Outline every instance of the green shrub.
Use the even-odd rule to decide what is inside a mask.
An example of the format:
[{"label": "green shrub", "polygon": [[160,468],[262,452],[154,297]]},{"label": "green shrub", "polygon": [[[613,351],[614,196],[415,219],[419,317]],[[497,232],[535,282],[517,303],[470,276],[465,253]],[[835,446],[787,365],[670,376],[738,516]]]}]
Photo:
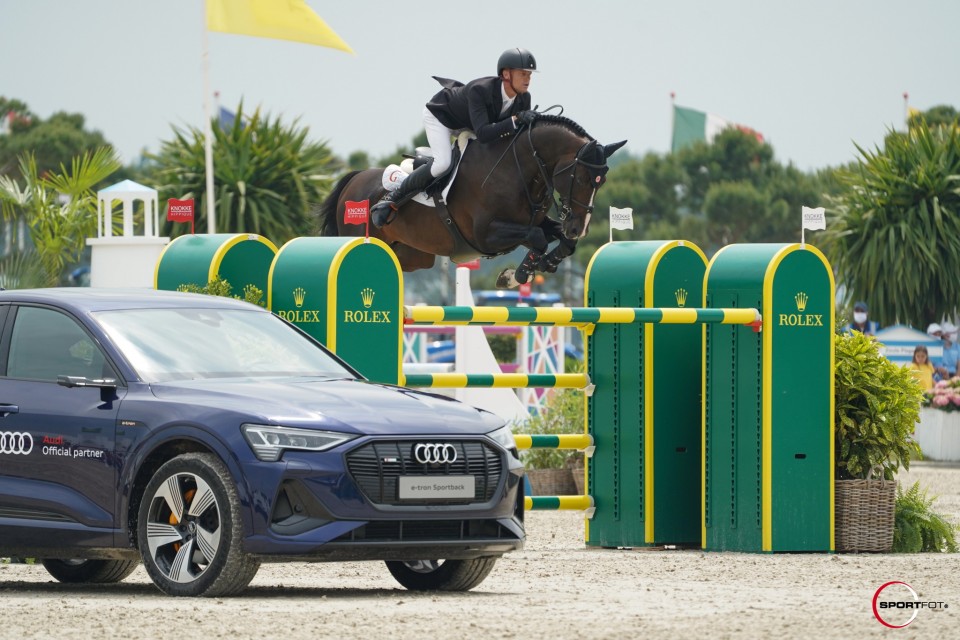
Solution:
[{"label": "green shrub", "polygon": [[486,337],[492,352],[495,358],[498,363],[512,363],[516,361],[517,355],[517,334],[489,334]]},{"label": "green shrub", "polygon": [[[575,389],[556,390],[547,401],[541,415],[533,416],[523,424],[514,428],[514,433],[535,434],[579,434],[584,432],[584,408],[585,396],[583,391]],[[521,452],[521,459],[527,469],[557,469],[582,464],[582,454],[574,450],[552,449],[529,449]]]},{"label": "green shrub", "polygon": [[180,285],[177,290],[183,292],[195,293],[225,297],[231,297],[235,299],[242,299],[252,304],[260,306],[265,306],[262,304],[263,292],[259,288],[253,285],[249,285],[245,286],[243,291],[244,297],[232,295],[232,287],[229,282],[222,278],[218,278],[214,280],[210,280],[203,288],[193,283]]},{"label": "green shrub", "polygon": [[879,478],[891,480],[900,467],[909,469],[910,458],[920,458],[920,448],[912,438],[917,421],[923,396],[921,388],[908,370],[893,363],[880,354],[875,340],[858,332],[849,332],[835,335],[835,450],[837,479],[856,479]]},{"label": "green shrub", "polygon": [[958,528],[949,522],[941,515],[931,510],[935,497],[927,498],[927,490],[921,490],[919,482],[915,482],[905,494],[898,485],[896,502],[893,551],[913,553],[918,552],[958,552],[955,535]]}]

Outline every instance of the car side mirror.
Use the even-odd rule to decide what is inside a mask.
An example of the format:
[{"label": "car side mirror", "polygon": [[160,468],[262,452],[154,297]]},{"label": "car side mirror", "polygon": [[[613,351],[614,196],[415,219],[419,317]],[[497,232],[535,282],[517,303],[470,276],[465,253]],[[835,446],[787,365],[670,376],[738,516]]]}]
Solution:
[{"label": "car side mirror", "polygon": [[82,387],[111,388],[115,389],[118,385],[116,380],[112,378],[96,379],[92,379],[80,376],[58,375],[57,380],[58,385],[69,388]]}]

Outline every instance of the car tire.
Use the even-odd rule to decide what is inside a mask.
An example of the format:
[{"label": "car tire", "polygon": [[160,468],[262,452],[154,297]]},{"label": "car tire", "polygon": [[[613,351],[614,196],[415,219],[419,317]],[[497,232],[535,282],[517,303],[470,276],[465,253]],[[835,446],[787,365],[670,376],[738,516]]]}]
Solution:
[{"label": "car tire", "polygon": [[243,530],[238,493],[228,469],[217,456],[207,453],[188,453],[173,458],[159,468],[146,487],[140,507],[137,529],[139,546],[146,572],[160,590],[172,596],[193,596],[216,597],[235,595],[243,590],[257,573],[260,561],[242,551]]},{"label": "car tire", "polygon": [[494,567],[497,557],[482,557],[468,560],[427,560],[411,562],[397,561],[385,561],[389,571],[398,582],[407,589],[417,591],[467,591],[477,586],[487,577]]},{"label": "car tire", "polygon": [[61,583],[79,584],[84,583],[96,583],[103,584],[120,582],[133,572],[140,563],[134,560],[60,559],[42,559],[41,563],[51,576]]}]

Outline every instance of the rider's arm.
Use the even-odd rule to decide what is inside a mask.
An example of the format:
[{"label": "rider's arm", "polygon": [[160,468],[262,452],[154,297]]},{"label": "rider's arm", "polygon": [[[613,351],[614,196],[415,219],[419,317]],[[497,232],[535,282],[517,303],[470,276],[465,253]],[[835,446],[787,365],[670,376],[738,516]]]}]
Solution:
[{"label": "rider's arm", "polygon": [[487,109],[486,92],[485,88],[480,85],[471,86],[467,96],[471,126],[479,141],[483,143],[490,142],[500,138],[506,138],[512,136],[516,128],[513,117],[509,117],[496,122],[490,122]]}]

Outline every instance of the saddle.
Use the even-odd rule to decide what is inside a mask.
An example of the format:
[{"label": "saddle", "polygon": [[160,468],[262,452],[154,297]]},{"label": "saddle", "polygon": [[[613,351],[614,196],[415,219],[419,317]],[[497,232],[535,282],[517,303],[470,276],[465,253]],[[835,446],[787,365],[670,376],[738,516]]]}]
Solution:
[{"label": "saddle", "polygon": [[[450,168],[443,174],[435,178],[422,192],[411,198],[424,206],[435,207],[434,196],[439,196],[444,203],[457,174],[462,156],[470,140],[477,139],[473,131],[463,131],[458,135],[453,147]],[[404,154],[404,160],[398,165],[392,164],[385,168],[382,177],[382,187],[389,192],[395,191],[406,177],[416,169],[429,161],[433,157],[430,147],[416,147],[414,155]]]},{"label": "saddle", "polygon": [[[490,254],[475,246],[466,239],[448,211],[446,200],[457,175],[463,155],[470,140],[476,139],[476,135],[471,131],[463,131],[458,135],[453,150],[450,169],[427,185],[423,192],[417,194],[411,199],[421,204],[433,208],[450,234],[455,246],[449,257],[456,263],[467,262],[479,257],[492,257],[500,254]],[[417,168],[432,159],[431,150],[427,147],[418,147],[414,156],[405,155],[404,159],[399,166],[394,164],[387,167],[382,176],[382,186],[388,191],[396,190],[404,179]]]}]

